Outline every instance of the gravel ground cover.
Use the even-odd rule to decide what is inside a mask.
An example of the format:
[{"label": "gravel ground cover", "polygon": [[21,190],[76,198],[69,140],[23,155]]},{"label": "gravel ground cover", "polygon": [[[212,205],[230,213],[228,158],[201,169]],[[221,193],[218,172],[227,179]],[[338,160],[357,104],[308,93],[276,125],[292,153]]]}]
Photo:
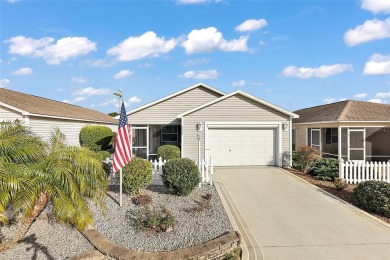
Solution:
[{"label": "gravel ground cover", "polygon": [[[124,193],[122,209],[118,206],[119,196],[117,192],[110,191],[106,201],[106,209],[105,215],[102,215],[99,208],[91,204],[90,207],[94,215],[95,222],[94,226],[111,241],[130,249],[139,250],[147,252],[156,252],[180,249],[200,244],[209,240],[213,239],[233,230],[219,197],[214,187],[205,185],[195,190],[189,195],[185,197],[169,194],[165,188],[161,186],[151,186],[144,192],[152,197],[152,206],[156,207],[160,206],[164,206],[171,211],[176,220],[176,224],[171,232],[167,233],[158,233],[146,232],[140,229],[137,225],[135,219],[141,208],[132,203],[132,196]],[[210,202],[211,208],[199,212],[194,210],[201,198],[208,193],[213,194]]]},{"label": "gravel ground cover", "polygon": [[[132,201],[133,196],[123,193],[123,205],[121,209],[118,204],[119,195],[115,187],[107,193],[105,215],[101,214],[100,208],[90,202],[89,205],[95,220],[94,226],[111,241],[130,249],[155,252],[180,249],[203,243],[233,230],[215,188],[211,186],[204,186],[198,188],[186,197],[169,194],[163,186],[152,186],[144,192],[152,197],[152,207],[164,206],[172,212],[176,220],[176,225],[170,233],[155,233],[143,231],[136,225],[135,218],[142,207],[134,205]],[[33,223],[25,237],[24,241],[15,248],[1,253],[0,260],[48,259],[61,259],[86,253],[95,249],[79,232],[72,227],[59,224],[50,219],[50,214],[46,214],[47,210]],[[0,227],[0,237],[2,242],[11,238],[13,233],[17,230],[18,226],[14,224],[9,226]],[[207,192],[213,195],[210,202],[211,208],[199,212],[194,210]]]},{"label": "gravel ground cover", "polygon": [[[336,189],[331,181],[327,181],[318,179],[308,174],[304,174],[298,170],[294,169],[290,168],[292,169],[287,169],[287,170],[300,178],[301,178],[322,189],[330,193],[351,204],[352,204],[352,200],[351,198],[353,190],[355,189],[357,185],[351,184],[349,184],[347,188],[343,190],[340,190]],[[387,218],[383,216],[374,213],[368,212],[366,213],[368,213],[389,224],[390,224],[390,218]]]},{"label": "gravel ground cover", "polygon": [[[38,218],[31,226],[22,243],[21,243],[15,248],[0,253],[0,259],[4,260],[45,259],[63,259],[88,252],[94,250],[94,247],[76,230],[72,227],[54,223],[46,218]],[[16,230],[18,225],[12,225],[1,227],[0,233],[5,239],[9,239]]]}]

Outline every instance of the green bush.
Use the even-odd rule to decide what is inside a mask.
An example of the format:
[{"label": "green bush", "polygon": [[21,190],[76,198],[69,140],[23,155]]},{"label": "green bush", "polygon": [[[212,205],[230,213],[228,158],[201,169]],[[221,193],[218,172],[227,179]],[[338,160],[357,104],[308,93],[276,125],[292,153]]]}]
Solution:
[{"label": "green bush", "polygon": [[157,158],[161,157],[165,160],[169,160],[173,159],[180,158],[180,148],[176,146],[172,145],[163,145],[159,147],[158,146],[157,154]]},{"label": "green bush", "polygon": [[96,152],[102,156],[102,160],[104,160],[108,157],[109,158],[111,158],[111,156],[110,152],[106,151],[98,151],[99,152]]},{"label": "green bush", "polygon": [[309,172],[314,166],[316,162],[320,160],[320,154],[319,150],[313,147],[304,145],[300,145],[298,149],[293,155],[294,165],[305,174]]},{"label": "green bush", "polygon": [[80,142],[81,146],[85,147],[93,151],[96,151],[107,150],[110,143],[112,139],[113,134],[111,129],[110,128],[106,126],[96,125],[86,125],[81,129],[80,134]]},{"label": "green bush", "polygon": [[175,218],[170,210],[168,210],[164,207],[161,207],[158,209],[146,207],[137,215],[136,222],[139,227],[148,231],[153,231],[157,233],[164,232],[170,232],[176,223]]},{"label": "green bush", "polygon": [[152,173],[153,171],[152,164],[147,160],[135,157],[131,161],[130,163],[126,165],[123,169],[123,185],[125,190],[134,194],[138,194],[147,186],[151,183],[152,179]]},{"label": "green bush", "polygon": [[317,162],[310,173],[312,175],[319,179],[331,181],[333,181],[335,177],[338,177],[339,173],[339,162],[337,159],[333,158],[323,158]]},{"label": "green bush", "polygon": [[178,195],[187,195],[198,185],[200,180],[199,175],[199,171],[197,167],[193,161],[187,158],[179,158],[170,160],[165,164],[162,176],[163,181],[165,186],[171,191]]},{"label": "green bush", "polygon": [[370,212],[376,213],[388,218],[390,218],[390,183],[383,182],[377,181],[367,181],[359,184],[353,191],[352,196],[352,200],[353,204],[357,206]]},{"label": "green bush", "polygon": [[348,184],[344,179],[336,177],[335,178],[333,183],[336,188],[336,189],[341,190],[343,190],[348,187]]}]

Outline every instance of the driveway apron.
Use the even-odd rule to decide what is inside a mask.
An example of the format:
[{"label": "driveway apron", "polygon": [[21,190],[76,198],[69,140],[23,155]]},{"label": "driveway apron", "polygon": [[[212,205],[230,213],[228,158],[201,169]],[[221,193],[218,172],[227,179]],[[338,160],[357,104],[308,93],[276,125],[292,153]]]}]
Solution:
[{"label": "driveway apron", "polygon": [[246,167],[241,168],[217,168],[214,177],[215,182],[226,207],[229,211],[229,217],[233,219],[241,234],[247,249],[244,249],[244,256],[250,259],[384,259],[390,259],[390,225],[376,219],[325,193],[320,189],[277,167]]}]

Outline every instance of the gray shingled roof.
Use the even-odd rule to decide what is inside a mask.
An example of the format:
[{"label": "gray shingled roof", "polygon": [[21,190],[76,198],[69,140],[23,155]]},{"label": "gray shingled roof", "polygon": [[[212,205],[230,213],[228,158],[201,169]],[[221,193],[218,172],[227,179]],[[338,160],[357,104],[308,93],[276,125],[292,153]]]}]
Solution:
[{"label": "gray shingled roof", "polygon": [[293,123],[323,122],[328,121],[390,121],[390,105],[386,104],[380,104],[371,102],[357,101],[351,100],[343,101],[324,105],[307,108],[295,111],[293,112],[299,115],[299,118],[293,119]]},{"label": "gray shingled roof", "polygon": [[0,102],[27,112],[31,114],[44,115],[48,116],[69,118],[97,122],[114,123],[119,122],[110,116],[98,111],[74,105],[45,98],[27,94],[3,88],[0,88]]}]

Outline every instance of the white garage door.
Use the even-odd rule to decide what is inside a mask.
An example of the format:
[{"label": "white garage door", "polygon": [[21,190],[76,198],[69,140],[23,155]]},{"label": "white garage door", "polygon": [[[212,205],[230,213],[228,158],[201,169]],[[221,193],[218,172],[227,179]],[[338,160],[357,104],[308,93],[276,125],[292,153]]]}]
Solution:
[{"label": "white garage door", "polygon": [[210,152],[215,166],[264,165],[275,165],[275,129],[233,129],[225,128],[221,129],[217,128],[218,129],[209,129],[208,134],[208,140]]}]

